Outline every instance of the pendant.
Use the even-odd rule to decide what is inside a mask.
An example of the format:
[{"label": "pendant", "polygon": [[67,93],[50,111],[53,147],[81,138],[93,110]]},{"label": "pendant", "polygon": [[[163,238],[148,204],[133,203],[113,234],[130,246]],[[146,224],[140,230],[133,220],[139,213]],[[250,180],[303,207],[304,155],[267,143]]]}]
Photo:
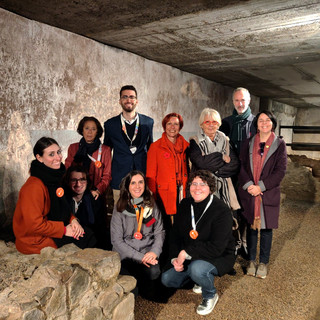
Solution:
[{"label": "pendant", "polygon": [[130,148],[129,148],[132,154],[133,154],[137,151],[137,147],[135,146],[130,146]]},{"label": "pendant", "polygon": [[198,236],[198,232],[196,230],[192,229],[189,233],[189,236],[193,239],[195,240]]},{"label": "pendant", "polygon": [[141,240],[142,239],[142,235],[141,232],[135,232],[134,234],[134,238],[138,240]]},{"label": "pendant", "polygon": [[60,187],[56,189],[56,193],[57,197],[61,198],[62,196],[63,198],[64,193],[64,189]]},{"label": "pendant", "polygon": [[95,165],[98,169],[99,168],[103,165],[102,164],[101,162],[97,160],[96,162],[95,160]]}]

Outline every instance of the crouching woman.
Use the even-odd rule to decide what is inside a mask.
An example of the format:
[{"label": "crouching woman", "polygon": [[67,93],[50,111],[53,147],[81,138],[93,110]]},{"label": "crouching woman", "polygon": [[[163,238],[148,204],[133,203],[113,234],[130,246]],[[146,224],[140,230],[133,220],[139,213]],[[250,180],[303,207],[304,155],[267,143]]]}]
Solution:
[{"label": "crouching woman", "polygon": [[169,269],[162,274],[162,283],[168,287],[179,288],[190,282],[194,283],[193,291],[196,293],[201,293],[203,299],[201,303],[197,308],[197,313],[201,315],[207,315],[212,311],[218,300],[218,294],[214,285],[214,277],[223,275],[231,271],[235,262],[235,246],[232,231],[233,218],[230,209],[224,202],[212,194],[215,192],[215,178],[208,170],[198,170],[191,174],[188,181],[191,197],[183,199],[179,206],[169,243],[170,253]]}]

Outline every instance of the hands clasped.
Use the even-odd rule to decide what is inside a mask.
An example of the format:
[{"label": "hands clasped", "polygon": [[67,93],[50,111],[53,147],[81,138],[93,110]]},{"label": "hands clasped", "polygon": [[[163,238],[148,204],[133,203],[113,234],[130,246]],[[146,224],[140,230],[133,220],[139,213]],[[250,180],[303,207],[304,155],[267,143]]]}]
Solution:
[{"label": "hands clasped", "polygon": [[71,237],[75,238],[75,239],[79,240],[79,238],[84,236],[84,230],[77,220],[78,219],[73,219],[71,223],[70,224],[66,226],[66,231],[65,235]]},{"label": "hands clasped", "polygon": [[150,267],[150,265],[154,265],[158,264],[157,255],[153,252],[149,251],[151,252],[147,252],[144,256],[141,261],[142,261],[142,262],[145,266]]},{"label": "hands clasped", "polygon": [[174,259],[172,263],[174,267],[174,269],[178,272],[182,272],[184,269],[184,265],[183,265],[186,258],[186,252],[185,250],[181,250],[177,258]]},{"label": "hands clasped", "polygon": [[256,196],[264,194],[261,191],[261,190],[260,186],[256,185],[251,185],[247,188],[247,192],[252,196]]}]

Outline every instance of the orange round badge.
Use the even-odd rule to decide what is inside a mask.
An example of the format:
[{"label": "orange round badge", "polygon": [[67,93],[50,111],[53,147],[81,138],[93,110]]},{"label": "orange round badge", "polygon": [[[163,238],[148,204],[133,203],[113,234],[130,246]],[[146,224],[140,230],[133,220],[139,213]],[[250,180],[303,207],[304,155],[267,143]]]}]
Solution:
[{"label": "orange round badge", "polygon": [[192,239],[196,239],[198,236],[198,232],[197,231],[193,229],[193,230],[190,231],[189,234]]},{"label": "orange round badge", "polygon": [[98,169],[99,168],[102,166],[102,163],[99,161],[95,161],[95,165]]},{"label": "orange round badge", "polygon": [[134,238],[138,240],[141,240],[142,239],[142,235],[141,232],[135,232],[134,234]]},{"label": "orange round badge", "polygon": [[56,195],[59,197],[63,197],[64,193],[64,189],[60,187],[56,189]]}]

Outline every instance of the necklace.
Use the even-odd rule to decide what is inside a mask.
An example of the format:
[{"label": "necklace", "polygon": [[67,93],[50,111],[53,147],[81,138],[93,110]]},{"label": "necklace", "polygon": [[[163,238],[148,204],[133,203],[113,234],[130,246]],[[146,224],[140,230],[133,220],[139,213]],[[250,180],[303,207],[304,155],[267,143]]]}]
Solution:
[{"label": "necklace", "polygon": [[196,227],[199,222],[204,215],[207,210],[211,204],[213,200],[213,195],[211,195],[208,203],[200,217],[197,221],[196,223],[195,221],[193,205],[191,203],[191,219],[192,229],[189,233],[189,236],[193,239],[195,240],[198,236],[199,234],[197,230],[196,231]]}]

